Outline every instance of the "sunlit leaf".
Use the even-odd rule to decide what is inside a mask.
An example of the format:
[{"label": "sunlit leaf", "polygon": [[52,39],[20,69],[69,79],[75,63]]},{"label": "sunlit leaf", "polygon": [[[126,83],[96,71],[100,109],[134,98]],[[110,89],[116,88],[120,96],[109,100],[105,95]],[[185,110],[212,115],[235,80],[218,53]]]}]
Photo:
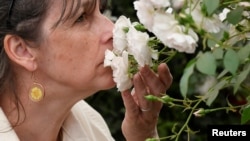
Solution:
[{"label": "sunlit leaf", "polygon": [[249,105],[245,108],[244,108],[242,113],[241,120],[241,124],[243,124],[247,123],[250,119],[250,105]]},{"label": "sunlit leaf", "polygon": [[242,19],[242,14],[244,9],[242,8],[244,7],[237,7],[237,8],[231,11],[227,14],[227,21],[232,24],[235,25],[241,21]]},{"label": "sunlit leaf", "polygon": [[236,93],[241,83],[245,80],[248,75],[250,71],[250,64],[247,64],[244,70],[240,73],[236,79],[236,81],[234,87],[234,93]]},{"label": "sunlit leaf", "polygon": [[223,61],[224,65],[227,70],[233,74],[236,74],[236,72],[239,66],[239,62],[240,63],[238,54],[233,50],[231,49],[229,49],[226,53]]},{"label": "sunlit leaf", "polygon": [[217,97],[219,93],[220,90],[228,83],[227,80],[224,79],[222,80],[216,84],[216,85],[209,89],[211,90],[207,91],[209,92],[205,94],[204,97],[205,100],[207,105],[210,106]]},{"label": "sunlit leaf", "polygon": [[220,2],[220,0],[203,0],[204,6],[205,4],[206,10],[208,15],[211,16],[219,6]]},{"label": "sunlit leaf", "polygon": [[216,46],[217,43],[213,40],[209,39],[207,41],[207,46],[211,48],[215,46]]},{"label": "sunlit leaf", "polygon": [[224,54],[224,52],[222,48],[215,48],[213,52],[214,57],[217,59],[222,59]]},{"label": "sunlit leaf", "polygon": [[225,69],[221,72],[220,73],[219,75],[218,73],[217,79],[219,79],[226,75],[228,72],[229,71]]},{"label": "sunlit leaf", "polygon": [[215,75],[217,66],[216,65],[216,60],[214,56],[211,52],[207,52],[205,53],[200,55],[198,59],[197,60],[196,66],[198,70],[202,73],[209,75]]},{"label": "sunlit leaf", "polygon": [[180,80],[180,90],[183,97],[185,98],[187,94],[188,90],[188,85],[189,79],[192,74],[194,70],[195,62],[195,60],[191,60],[184,70],[184,72]]},{"label": "sunlit leaf", "polygon": [[246,61],[247,57],[248,59],[250,55],[250,44],[242,48],[238,51],[238,55],[241,62],[242,62]]}]

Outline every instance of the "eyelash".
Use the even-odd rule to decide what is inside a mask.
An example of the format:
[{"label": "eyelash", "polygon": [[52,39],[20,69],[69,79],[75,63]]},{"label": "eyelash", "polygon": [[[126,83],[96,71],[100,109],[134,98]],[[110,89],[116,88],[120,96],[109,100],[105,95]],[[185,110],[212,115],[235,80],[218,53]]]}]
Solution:
[{"label": "eyelash", "polygon": [[85,21],[86,17],[86,13],[83,13],[77,18],[76,23]]}]

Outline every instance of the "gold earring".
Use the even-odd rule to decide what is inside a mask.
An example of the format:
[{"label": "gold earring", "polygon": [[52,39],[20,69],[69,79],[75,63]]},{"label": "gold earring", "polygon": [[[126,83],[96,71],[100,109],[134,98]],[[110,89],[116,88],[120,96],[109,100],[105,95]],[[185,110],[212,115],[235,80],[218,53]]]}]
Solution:
[{"label": "gold earring", "polygon": [[30,89],[29,94],[29,99],[34,102],[38,102],[42,100],[44,97],[44,89],[43,85],[39,84],[41,83],[34,82]]}]

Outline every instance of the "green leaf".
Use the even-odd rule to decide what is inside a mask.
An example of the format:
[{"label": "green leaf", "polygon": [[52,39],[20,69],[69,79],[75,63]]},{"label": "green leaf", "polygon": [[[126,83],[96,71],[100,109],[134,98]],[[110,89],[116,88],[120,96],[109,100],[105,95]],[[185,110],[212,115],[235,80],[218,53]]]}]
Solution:
[{"label": "green leaf", "polygon": [[249,105],[245,108],[244,108],[242,113],[241,120],[241,124],[243,124],[247,123],[250,119],[250,105]]},{"label": "green leaf", "polygon": [[209,75],[215,75],[217,66],[216,65],[216,60],[212,53],[210,52],[206,52],[205,54],[201,54],[197,60],[196,66],[198,70],[202,73]]},{"label": "green leaf", "polygon": [[221,72],[220,73],[217,77],[217,79],[219,79],[225,76],[228,72],[229,71],[225,69]]},{"label": "green leaf", "polygon": [[233,50],[231,49],[229,49],[226,53],[224,57],[224,60],[223,61],[225,69],[226,69],[234,75],[235,75],[237,70],[239,66],[240,61],[239,58],[238,54]]},{"label": "green leaf", "polygon": [[213,52],[214,57],[217,59],[222,59],[224,54],[224,52],[222,48],[215,48]]},{"label": "green leaf", "polygon": [[222,80],[216,84],[216,85],[209,89],[211,90],[207,91],[209,92],[205,94],[204,97],[205,100],[207,105],[210,106],[217,97],[219,93],[220,90],[228,83],[226,79],[224,79]]},{"label": "green leaf", "polygon": [[213,91],[209,91],[208,95],[210,96],[207,97],[206,104],[206,105],[210,106],[217,97],[219,93],[219,91],[217,90],[211,90]]},{"label": "green leaf", "polygon": [[216,46],[217,43],[213,40],[209,39],[208,38],[207,43],[208,47],[212,48]]},{"label": "green leaf", "polygon": [[237,8],[231,11],[227,14],[227,21],[232,24],[235,25],[241,21],[242,19],[242,14],[244,10],[243,7],[237,7]]},{"label": "green leaf", "polygon": [[180,87],[180,90],[183,97],[185,98],[187,94],[188,90],[188,85],[189,79],[192,74],[194,70],[195,62],[194,58],[193,60],[191,60],[184,70],[184,72],[180,80],[180,85],[179,83]]},{"label": "green leaf", "polygon": [[250,55],[250,44],[242,48],[238,51],[238,55],[241,62],[247,61],[245,60],[248,59]]},{"label": "green leaf", "polygon": [[208,16],[211,16],[216,10],[219,6],[220,2],[220,0],[204,0],[203,3],[205,5]]},{"label": "green leaf", "polygon": [[240,73],[236,79],[236,81],[234,87],[234,95],[238,90],[240,85],[247,77],[250,71],[250,64],[246,64],[246,66],[244,70]]}]

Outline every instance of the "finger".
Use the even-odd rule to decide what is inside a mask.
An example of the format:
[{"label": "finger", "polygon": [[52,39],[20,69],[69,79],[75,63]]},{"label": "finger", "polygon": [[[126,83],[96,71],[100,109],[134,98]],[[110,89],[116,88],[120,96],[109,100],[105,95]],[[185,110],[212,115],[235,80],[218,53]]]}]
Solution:
[{"label": "finger", "polygon": [[151,108],[151,102],[149,102],[149,101],[145,99],[145,97],[148,93],[148,91],[146,85],[145,85],[143,80],[141,76],[139,75],[141,74],[136,73],[138,74],[135,74],[133,81],[134,81],[135,93],[135,94],[137,97],[139,106],[141,109],[141,110],[145,111]]},{"label": "finger", "polygon": [[132,94],[133,98],[137,105],[139,105],[138,100],[138,99],[135,93],[135,89],[133,88],[131,91],[131,96]]},{"label": "finger", "polygon": [[171,86],[173,79],[173,78],[168,67],[165,63],[163,63],[159,65],[158,68],[158,75],[163,84],[166,86],[166,90],[167,89]]},{"label": "finger", "polygon": [[[128,90],[126,91],[125,91],[121,93],[124,105],[124,106],[126,109],[126,115],[124,116],[129,116],[131,118],[135,118],[139,113],[138,106],[134,100],[133,96],[132,96]],[[131,114],[132,113],[134,114]]]},{"label": "finger", "polygon": [[159,76],[154,73],[148,66],[146,66],[140,69],[140,73],[143,78],[145,84],[149,89],[151,94],[157,95],[158,96],[162,93],[164,92],[165,94],[166,87],[164,83],[160,80]]}]

